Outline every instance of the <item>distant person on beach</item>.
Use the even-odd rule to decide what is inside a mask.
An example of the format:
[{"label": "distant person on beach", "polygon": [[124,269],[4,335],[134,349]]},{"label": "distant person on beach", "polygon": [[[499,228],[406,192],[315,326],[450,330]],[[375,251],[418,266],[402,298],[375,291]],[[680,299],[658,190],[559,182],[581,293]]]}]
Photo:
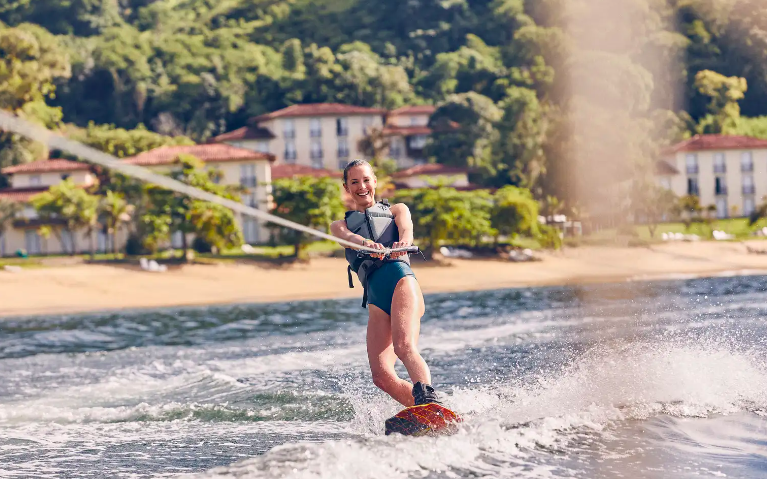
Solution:
[{"label": "distant person on beach", "polygon": [[[405,253],[392,253],[388,258],[381,255],[359,255],[357,250],[346,248],[350,287],[353,287],[352,272],[357,274],[364,288],[363,307],[367,304],[369,315],[367,331],[367,351],[374,384],[403,405],[409,406],[439,402],[431,381],[430,369],[417,349],[421,318],[425,311],[424,299],[418,282],[410,266],[409,256]],[[370,164],[363,160],[353,160],[344,168],[344,187],[354,200],[354,209],[346,213],[345,218],[331,224],[331,233],[344,240],[377,249],[407,247],[413,244],[413,225],[409,209],[404,203],[389,206],[388,202],[375,202],[377,178]],[[404,364],[414,385],[398,377],[394,368],[397,357]]]}]

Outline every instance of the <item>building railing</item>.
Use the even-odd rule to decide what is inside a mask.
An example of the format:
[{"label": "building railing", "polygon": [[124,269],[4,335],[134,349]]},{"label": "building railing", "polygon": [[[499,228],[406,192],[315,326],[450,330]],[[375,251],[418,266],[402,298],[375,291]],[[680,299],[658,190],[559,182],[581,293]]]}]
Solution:
[{"label": "building railing", "polygon": [[348,158],[350,153],[348,148],[339,148],[337,152],[337,157],[340,158],[344,158],[344,159]]},{"label": "building railing", "polygon": [[255,177],[241,177],[240,180],[240,185],[243,187],[254,187],[257,185],[257,181]]},{"label": "building railing", "polygon": [[318,138],[322,136],[322,130],[320,129],[311,129],[310,132],[310,137],[314,138]]},{"label": "building railing", "polygon": [[744,172],[753,172],[754,167],[753,163],[747,163],[745,164],[741,164],[741,171]]},{"label": "building railing", "polygon": [[310,158],[313,160],[317,159],[321,159],[324,157],[323,152],[322,150],[317,151],[317,150],[310,152]]},{"label": "building railing", "polygon": [[295,150],[286,150],[285,153],[285,160],[288,161],[295,161],[297,157],[297,151]]},{"label": "building railing", "polygon": [[716,188],[715,189],[715,195],[727,195],[728,193],[728,191],[727,186],[721,186]]},{"label": "building railing", "polygon": [[755,186],[753,185],[743,185],[742,188],[742,194],[745,195],[751,195],[755,194]]},{"label": "building railing", "polygon": [[349,133],[348,126],[344,126],[344,127],[337,128],[337,136],[340,137],[344,137],[348,136]]},{"label": "building railing", "polygon": [[284,138],[289,139],[293,139],[296,137],[295,130],[285,130],[283,133]]},{"label": "building railing", "polygon": [[688,187],[688,192],[687,194],[691,196],[699,196],[699,188],[697,187]]},{"label": "building railing", "polygon": [[686,169],[687,174],[697,174],[699,173],[699,169],[698,165],[688,165],[687,164]]},{"label": "building railing", "polygon": [[726,173],[726,165],[724,164],[714,164],[714,173]]}]

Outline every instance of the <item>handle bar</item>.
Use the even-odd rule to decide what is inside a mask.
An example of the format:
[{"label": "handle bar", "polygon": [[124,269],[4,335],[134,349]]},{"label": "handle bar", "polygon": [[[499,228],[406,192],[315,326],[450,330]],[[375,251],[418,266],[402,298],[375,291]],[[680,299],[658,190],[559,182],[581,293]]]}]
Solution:
[{"label": "handle bar", "polygon": [[396,248],[386,248],[382,250],[370,251],[358,251],[358,255],[366,255],[366,256],[382,254],[385,256],[389,256],[393,253],[398,252],[405,252],[409,254],[417,254],[421,252],[418,246],[413,245],[413,246],[404,247]]}]

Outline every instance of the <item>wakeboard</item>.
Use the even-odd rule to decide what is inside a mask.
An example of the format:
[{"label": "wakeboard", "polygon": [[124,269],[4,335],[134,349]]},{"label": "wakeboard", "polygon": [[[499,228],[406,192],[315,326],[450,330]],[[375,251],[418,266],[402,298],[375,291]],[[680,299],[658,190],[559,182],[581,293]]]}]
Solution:
[{"label": "wakeboard", "polygon": [[457,424],[463,421],[461,417],[449,409],[434,403],[430,403],[422,405],[408,407],[385,421],[385,435],[396,433],[402,434],[408,436],[418,436],[444,434],[453,434],[457,429]]}]

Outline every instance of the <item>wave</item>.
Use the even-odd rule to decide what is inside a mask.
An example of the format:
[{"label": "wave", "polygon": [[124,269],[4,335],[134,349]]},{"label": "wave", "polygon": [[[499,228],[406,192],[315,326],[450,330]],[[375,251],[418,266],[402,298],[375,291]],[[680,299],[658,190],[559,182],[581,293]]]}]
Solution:
[{"label": "wave", "polygon": [[[356,413],[351,427],[364,438],[316,444],[287,444],[275,448],[263,456],[249,459],[224,467],[216,468],[195,477],[239,477],[243,476],[301,478],[324,477],[344,478],[349,477],[394,478],[430,475],[437,477],[475,476],[516,477],[586,476],[575,458],[581,450],[608,439],[612,433],[628,424],[664,416],[679,418],[708,418],[741,413],[761,413],[767,408],[767,366],[763,355],[755,351],[737,352],[717,345],[640,343],[614,343],[595,347],[575,363],[554,374],[548,373],[529,381],[486,386],[478,389],[459,388],[446,398],[447,405],[463,414],[465,421],[454,436],[431,438],[384,437],[381,430],[382,418],[397,408],[392,405],[365,401],[351,401]],[[539,456],[554,452],[561,456],[560,461],[541,461]]]}]

